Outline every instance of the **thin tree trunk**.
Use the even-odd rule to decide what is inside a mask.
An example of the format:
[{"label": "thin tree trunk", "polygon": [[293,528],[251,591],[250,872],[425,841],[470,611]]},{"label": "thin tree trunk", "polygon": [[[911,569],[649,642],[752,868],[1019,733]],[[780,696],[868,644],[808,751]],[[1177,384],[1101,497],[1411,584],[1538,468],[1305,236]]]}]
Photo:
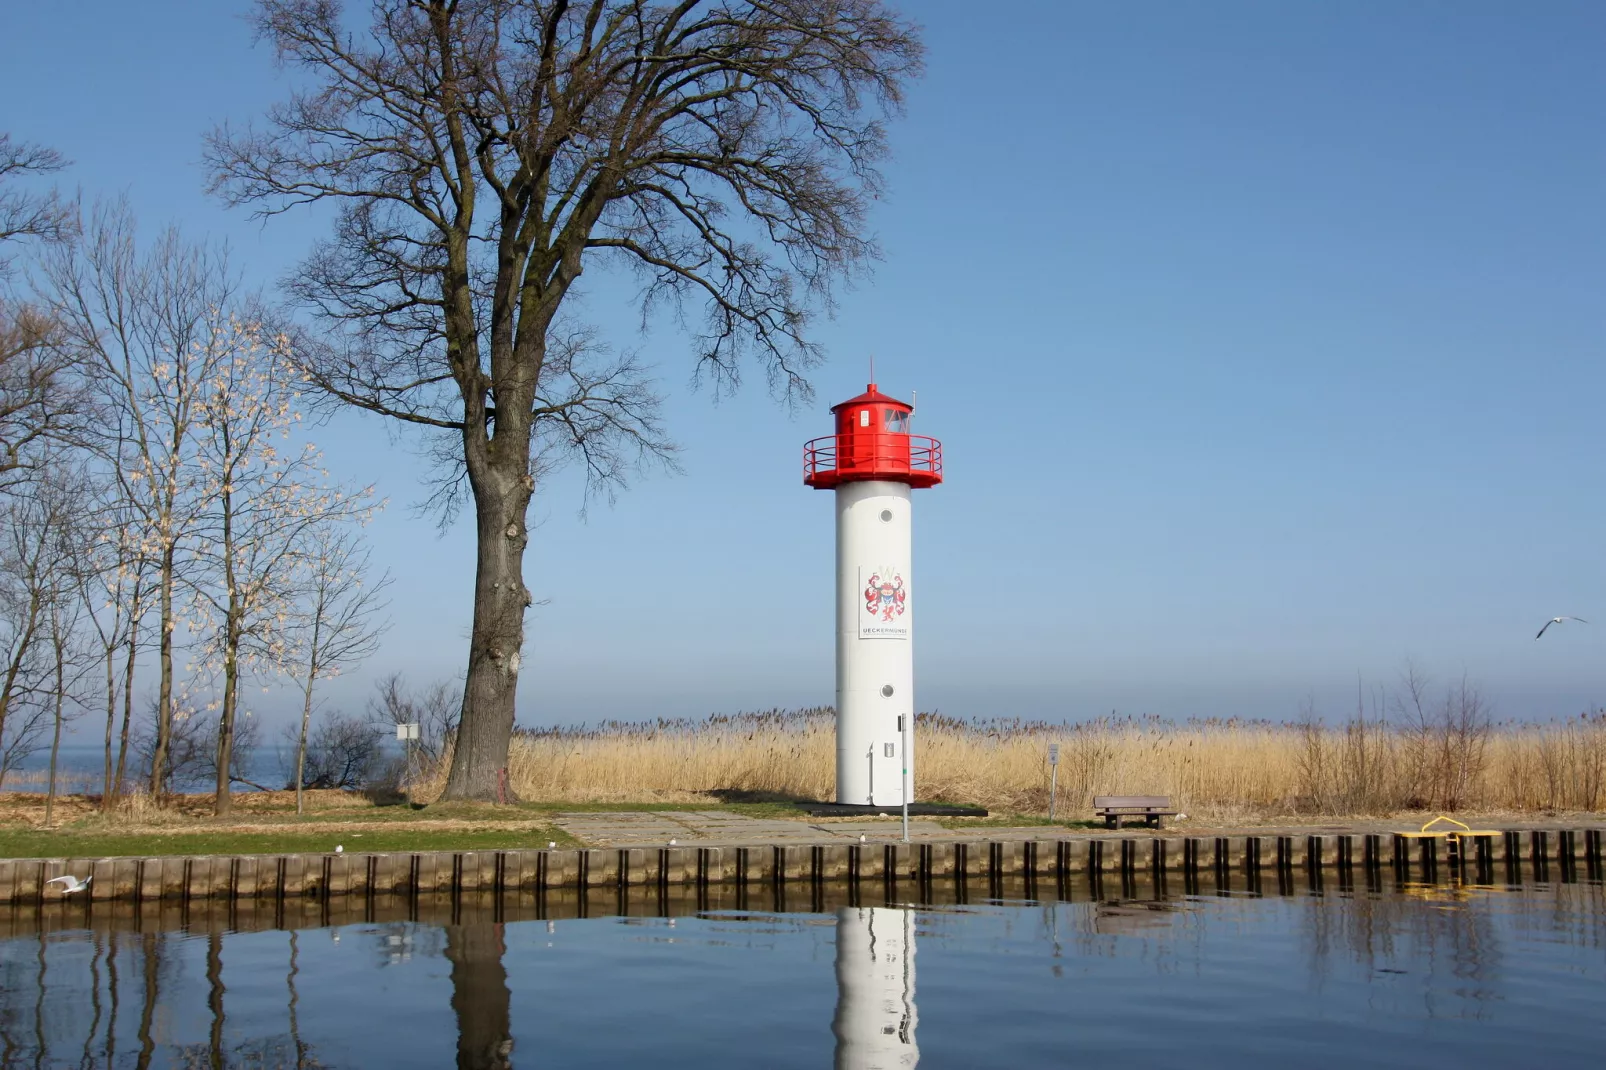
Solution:
[{"label": "thin tree trunk", "polygon": [[[238,579],[235,568],[235,547],[233,521],[233,498],[226,477],[220,495],[222,528],[219,548],[223,557],[226,606],[224,621],[224,686],[218,731],[216,785],[214,813],[220,816],[228,813],[232,809],[231,780],[232,748],[238,689],[238,653],[241,639],[240,628],[243,610]],[[232,455],[228,425],[224,424],[221,431],[225,455]]]},{"label": "thin tree trunk", "polygon": [[82,1056],[80,1063],[81,1067],[92,1067],[94,1063],[92,1045],[97,1036],[103,1012],[101,997],[100,972],[100,962],[102,951],[99,933],[91,933],[92,955],[90,966],[90,995],[92,1014],[91,1021],[85,1034]]},{"label": "thin tree trunk", "polygon": [[140,1048],[135,1070],[149,1070],[155,1051],[153,1028],[154,1018],[159,999],[160,973],[160,935],[152,932],[141,933],[142,951],[142,1006],[137,1031]]},{"label": "thin tree trunk", "polygon": [[56,685],[54,699],[54,729],[50,756],[45,819],[45,828],[53,827],[53,811],[57,790],[57,775],[59,751],[63,722],[65,665],[62,645],[59,638],[55,644]]},{"label": "thin tree trunk", "polygon": [[107,968],[108,976],[109,1014],[105,1038],[104,1062],[109,1069],[112,1065],[115,1052],[115,1043],[117,1032],[117,1019],[119,1007],[119,980],[116,959],[118,947],[118,930],[112,927],[108,932]]},{"label": "thin tree trunk", "polygon": [[[523,578],[523,555],[528,539],[524,521],[534,482],[521,473],[528,468],[527,453],[518,475],[510,474],[500,462],[472,481],[477,515],[477,566],[471,644],[462,711],[444,797],[448,799],[513,801],[504,774],[514,719],[525,610],[530,600]],[[503,430],[492,445],[500,447],[511,430]]]},{"label": "thin tree trunk", "polygon": [[232,809],[231,779],[232,748],[239,678],[238,669],[238,638],[232,599],[226,627],[224,659],[224,688],[222,698],[222,708],[218,728],[216,790],[214,810],[216,815],[225,815]]},{"label": "thin tree trunk", "polygon": [[296,811],[298,815],[303,814],[303,790],[305,761],[314,688],[318,670],[318,656],[323,608],[321,604],[315,608],[308,671],[304,693],[304,704],[298,743],[295,786],[296,794]]},{"label": "thin tree trunk", "polygon": [[151,774],[151,792],[153,800],[159,804],[166,787],[166,771],[173,713],[173,631],[175,624],[174,614],[175,548],[170,542],[164,549],[160,573],[159,648],[159,685],[157,731]]},{"label": "thin tree trunk", "polygon": [[137,649],[138,620],[131,620],[128,640],[123,682],[124,686],[123,707],[115,780],[117,793],[119,797],[126,783],[126,762],[129,749],[134,693],[134,685]]},{"label": "thin tree trunk", "polygon": [[115,791],[113,779],[113,742],[116,712],[115,656],[118,643],[107,643],[106,655],[107,716],[104,745],[104,770],[101,809],[103,813],[110,811],[115,801]]},{"label": "thin tree trunk", "polygon": [[[0,688],[0,744],[4,741],[5,724],[15,693],[17,680],[36,636],[41,599],[35,594],[30,601],[26,627],[10,662],[6,668],[4,681]],[[0,784],[2,784],[6,769],[0,760]]]},{"label": "thin tree trunk", "polygon": [[207,1002],[211,1017],[211,1025],[209,1033],[209,1065],[212,1070],[222,1070],[225,1063],[223,1047],[224,1039],[224,1001],[225,987],[222,979],[221,936],[216,930],[207,934],[206,975],[208,986],[208,998]]},{"label": "thin tree trunk", "polygon": [[295,929],[290,929],[289,934],[289,965],[287,977],[287,985],[289,993],[288,1013],[289,1029],[296,1054],[296,1070],[304,1070],[307,1064],[307,1049],[299,1031],[298,1010],[298,996],[296,980],[299,971],[298,962],[298,938]]}]

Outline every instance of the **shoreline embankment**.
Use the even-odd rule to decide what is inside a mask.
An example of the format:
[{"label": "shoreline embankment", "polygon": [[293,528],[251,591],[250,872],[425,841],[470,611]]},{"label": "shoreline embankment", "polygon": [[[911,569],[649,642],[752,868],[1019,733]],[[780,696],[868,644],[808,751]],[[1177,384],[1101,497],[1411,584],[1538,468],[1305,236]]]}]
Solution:
[{"label": "shoreline embankment", "polygon": [[[1313,832],[1268,834],[1264,830],[1204,836],[1176,832],[1042,835],[1039,830],[998,830],[993,836],[853,843],[831,842],[781,844],[414,852],[0,860],[0,903],[133,901],[246,900],[480,893],[533,893],[569,889],[838,883],[904,886],[957,881],[1060,880],[1077,875],[1128,878],[1138,874],[1253,881],[1295,873],[1349,875],[1392,872],[1397,879],[1433,882],[1445,876],[1488,883],[1496,879],[1602,879],[1602,828],[1514,828],[1455,834]],[[90,882],[81,892],[67,893],[51,880],[66,875]]]}]

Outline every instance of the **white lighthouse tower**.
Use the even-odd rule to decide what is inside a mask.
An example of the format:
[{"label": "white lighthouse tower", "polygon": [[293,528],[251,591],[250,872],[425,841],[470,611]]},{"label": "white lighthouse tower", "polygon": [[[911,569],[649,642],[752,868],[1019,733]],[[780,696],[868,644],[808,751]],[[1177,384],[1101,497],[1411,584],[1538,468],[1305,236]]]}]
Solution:
[{"label": "white lighthouse tower", "polygon": [[911,491],[942,482],[942,451],[938,440],[908,433],[912,406],[882,394],[872,382],[865,393],[832,407],[838,433],[805,444],[805,483],[812,488],[834,490],[836,502],[837,630],[837,803],[892,808],[914,800],[913,718],[914,714],[912,651],[915,598],[912,565]]}]

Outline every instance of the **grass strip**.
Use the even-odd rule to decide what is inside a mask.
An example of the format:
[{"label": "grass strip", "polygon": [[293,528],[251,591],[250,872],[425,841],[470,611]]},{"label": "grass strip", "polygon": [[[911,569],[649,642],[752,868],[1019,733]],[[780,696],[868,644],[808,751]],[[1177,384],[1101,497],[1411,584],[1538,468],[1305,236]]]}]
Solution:
[{"label": "grass strip", "polygon": [[84,857],[328,853],[339,843],[348,852],[415,852],[545,848],[550,840],[562,847],[577,847],[576,841],[558,828],[542,827],[515,829],[485,828],[445,830],[395,828],[360,832],[280,829],[265,831],[190,831],[122,833],[107,831],[0,829],[0,858],[49,858]]}]

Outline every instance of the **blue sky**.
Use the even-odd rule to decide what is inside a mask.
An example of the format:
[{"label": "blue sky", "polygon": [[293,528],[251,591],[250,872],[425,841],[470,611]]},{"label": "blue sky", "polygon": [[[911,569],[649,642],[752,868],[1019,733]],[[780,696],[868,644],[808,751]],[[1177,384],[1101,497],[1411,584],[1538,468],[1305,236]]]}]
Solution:
[{"label": "blue sky", "polygon": [[[1606,578],[1603,574],[1602,293],[1606,282],[1606,6],[1557,3],[1023,3],[983,17],[972,2],[906,5],[925,25],[930,67],[894,131],[889,193],[871,220],[886,259],[818,331],[829,352],[815,407],[789,412],[764,395],[761,375],[728,400],[691,390],[688,343],[668,329],[640,335],[627,280],[603,277],[586,292],[586,313],[619,345],[640,349],[669,390],[669,426],[684,448],[682,476],[654,475],[581,520],[579,484],[562,476],[542,490],[527,570],[541,605],[530,618],[519,716],[524,723],[689,715],[832,699],[832,505],[800,484],[800,443],[830,430],[827,405],[862,390],[871,353],[884,391],[920,397],[915,429],[945,440],[948,483],[916,497],[918,705],[954,714],[1076,719],[1108,712],[1286,718],[1308,694],[1330,715],[1352,704],[1356,677],[1390,683],[1408,657],[1441,679],[1467,672],[1509,717],[1569,714],[1606,699]],[[91,195],[126,193],[144,222],[227,239],[247,276],[267,287],[302,256],[320,221],[304,214],[261,225],[204,197],[199,139],[214,123],[258,116],[287,84],[230,3],[12,5],[0,83],[0,129],[59,148],[75,162],[65,181]],[[331,694],[356,704],[374,675],[403,668],[418,681],[457,672],[466,650],[472,551],[466,524],[440,535],[407,507],[421,497],[413,458],[377,421],[344,416],[319,433],[337,473],[376,480],[393,505],[371,528],[377,555],[398,575],[394,627],[380,655]],[[1532,640],[1553,613],[1599,619]]]}]

